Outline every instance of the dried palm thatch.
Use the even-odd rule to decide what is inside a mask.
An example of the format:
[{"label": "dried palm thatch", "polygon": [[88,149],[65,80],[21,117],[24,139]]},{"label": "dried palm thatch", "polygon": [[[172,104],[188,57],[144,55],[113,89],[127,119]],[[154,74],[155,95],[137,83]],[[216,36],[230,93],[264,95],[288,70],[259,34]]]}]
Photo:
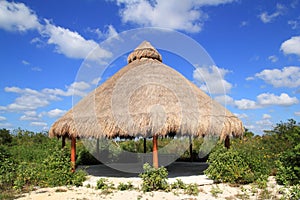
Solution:
[{"label": "dried palm thatch", "polygon": [[196,86],[175,70],[162,63],[162,57],[152,45],[148,42],[144,41],[141,45],[134,50],[128,57],[128,65],[120,70],[113,76],[85,97],[76,105],[53,124],[49,132],[50,137],[70,136],[79,137],[107,138],[122,137],[138,137],[136,136],[149,137],[156,135],[165,136],[169,134],[198,136],[213,135],[219,136],[223,139],[227,136],[240,136],[244,131],[242,123],[238,118],[221,105],[213,100]]}]

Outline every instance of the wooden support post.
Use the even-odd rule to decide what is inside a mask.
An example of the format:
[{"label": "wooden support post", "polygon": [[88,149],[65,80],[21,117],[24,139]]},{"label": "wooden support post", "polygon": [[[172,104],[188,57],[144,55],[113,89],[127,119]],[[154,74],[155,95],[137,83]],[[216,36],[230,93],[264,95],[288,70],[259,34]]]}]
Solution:
[{"label": "wooden support post", "polygon": [[96,145],[96,159],[98,159],[99,161],[100,157],[99,146],[99,138],[97,138]]},{"label": "wooden support post", "polygon": [[66,144],[65,139],[66,141],[66,136],[64,136],[66,135],[62,136],[62,148],[64,148]]},{"label": "wooden support post", "polygon": [[158,167],[158,151],[157,140],[158,136],[156,135],[154,135],[153,138],[153,167],[157,169]]},{"label": "wooden support post", "polygon": [[225,146],[228,150],[230,147],[230,138],[228,134],[225,139]]},{"label": "wooden support post", "polygon": [[72,172],[75,172],[76,164],[76,137],[72,136],[71,137],[71,168]]},{"label": "wooden support post", "polygon": [[189,149],[190,157],[190,161],[193,162],[193,149],[192,142],[192,138],[193,137],[189,136]]},{"label": "wooden support post", "polygon": [[144,153],[146,153],[146,138],[144,138]]}]

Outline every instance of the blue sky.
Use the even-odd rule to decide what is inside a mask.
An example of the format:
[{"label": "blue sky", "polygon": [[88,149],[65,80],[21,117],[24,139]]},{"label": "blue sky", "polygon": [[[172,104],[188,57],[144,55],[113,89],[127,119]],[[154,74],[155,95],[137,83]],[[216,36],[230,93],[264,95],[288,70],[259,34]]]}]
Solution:
[{"label": "blue sky", "polygon": [[[213,90],[209,94],[218,101],[223,102],[226,98],[226,107],[240,118],[244,122],[245,127],[258,134],[262,134],[264,130],[271,129],[276,123],[292,118],[300,122],[300,0],[280,1],[226,0],[207,0],[167,1],[161,0],[147,1],[123,0],[99,1],[93,0],[71,1],[27,1],[0,1],[0,55],[1,65],[0,72],[1,76],[0,87],[0,128],[14,129],[19,127],[34,131],[48,130],[52,123],[72,107],[72,99],[84,96],[87,91],[99,84],[97,79],[88,82],[78,81],[77,77],[80,67],[89,53],[100,43],[125,31],[138,28],[149,27],[158,27],[171,29],[179,32],[191,38],[200,44],[207,52],[213,60],[215,64],[205,68],[182,68],[182,74],[186,73],[189,79],[194,82],[203,90],[207,91],[206,84],[213,85]],[[94,56],[98,59],[106,59],[114,53],[99,47]],[[171,65],[177,59],[171,57],[163,57],[166,63]],[[113,64],[121,66],[126,65],[124,56]],[[107,74],[112,74],[117,68],[112,68]],[[201,77],[206,77],[205,83]],[[161,51],[164,56],[169,55]],[[219,91],[225,90],[225,94]]]}]

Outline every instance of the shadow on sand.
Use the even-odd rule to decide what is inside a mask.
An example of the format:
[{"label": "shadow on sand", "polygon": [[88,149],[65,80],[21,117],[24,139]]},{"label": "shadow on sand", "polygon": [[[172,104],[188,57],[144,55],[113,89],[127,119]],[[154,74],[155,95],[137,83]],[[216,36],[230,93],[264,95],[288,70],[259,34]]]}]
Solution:
[{"label": "shadow on sand", "polygon": [[[88,174],[93,176],[108,177],[137,177],[140,172],[142,172],[142,169],[137,169],[132,171],[134,171],[139,172],[137,173],[130,173],[118,170],[116,170],[121,168],[124,169],[127,167],[133,167],[133,166],[129,164],[121,166],[119,165],[111,165],[111,167],[101,164],[100,165],[80,166],[77,168],[81,169],[85,169],[85,170]],[[204,174],[204,170],[208,167],[208,163],[198,162],[175,162],[166,167],[168,171],[168,177],[171,178],[182,176],[187,176],[202,175]]]}]

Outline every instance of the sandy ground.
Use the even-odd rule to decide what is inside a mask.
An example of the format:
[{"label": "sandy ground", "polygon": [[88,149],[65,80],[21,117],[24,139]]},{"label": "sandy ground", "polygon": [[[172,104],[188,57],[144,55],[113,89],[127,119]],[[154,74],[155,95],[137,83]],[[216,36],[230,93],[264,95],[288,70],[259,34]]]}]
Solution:
[{"label": "sandy ground", "polygon": [[[91,177],[85,182],[83,187],[68,187],[42,188],[36,190],[22,195],[19,199],[22,200],[45,200],[43,199],[56,200],[64,199],[69,200],[87,200],[110,199],[114,200],[137,199],[146,200],[155,199],[178,200],[194,200],[199,199],[203,200],[226,199],[224,200],[237,199],[268,199],[275,199],[276,196],[279,199],[281,195],[279,194],[280,186],[276,185],[274,177],[270,177],[267,190],[269,192],[263,196],[263,191],[255,187],[248,185],[241,187],[233,187],[226,184],[205,184],[198,187],[200,191],[197,197],[195,196],[184,194],[184,191],[179,190],[175,190],[171,192],[165,192],[157,191],[144,193],[136,189],[129,191],[120,191],[114,190],[109,194],[104,193],[102,190],[97,190],[92,187],[88,188],[85,186],[88,184],[93,184],[101,177]],[[131,181],[136,187],[140,187],[141,181],[139,178],[108,178],[109,182],[113,183],[117,186],[121,182],[125,183]],[[177,177],[186,182],[192,182],[199,183],[199,178],[204,179],[205,177],[196,177]],[[219,191],[214,195],[214,191]],[[173,178],[168,180],[172,182]]]},{"label": "sandy ground", "polygon": [[[223,199],[227,200],[236,199],[278,199],[281,197],[280,190],[281,186],[276,184],[274,177],[269,177],[268,186],[265,190],[258,189],[258,187],[253,185],[247,185],[235,187],[227,184],[215,184],[204,175],[202,174],[186,174],[177,176],[173,173],[169,174],[168,182],[171,183],[180,178],[185,183],[196,183],[200,192],[197,196],[184,194],[184,190],[176,190],[169,192],[165,192],[159,191],[143,193],[139,189],[123,191],[114,190],[110,193],[105,193],[104,191],[95,189],[96,183],[100,178],[105,178],[116,186],[120,183],[132,182],[135,188],[141,188],[142,180],[136,175],[123,174],[115,171],[107,171],[110,170],[101,168],[100,172],[95,170],[97,168],[88,170],[89,175],[84,183],[82,187],[66,186],[62,187],[48,188],[39,188],[29,193],[22,194],[18,199],[23,200],[45,200],[43,199],[56,200],[64,199],[69,200],[80,200],[109,199],[116,200],[120,199],[124,200],[129,199],[139,199],[144,200],[148,199],[185,200],[194,200],[198,199],[205,200]],[[181,171],[188,171],[182,169],[181,167]],[[109,176],[102,174],[108,174]],[[114,174],[114,176],[110,175]]]}]

